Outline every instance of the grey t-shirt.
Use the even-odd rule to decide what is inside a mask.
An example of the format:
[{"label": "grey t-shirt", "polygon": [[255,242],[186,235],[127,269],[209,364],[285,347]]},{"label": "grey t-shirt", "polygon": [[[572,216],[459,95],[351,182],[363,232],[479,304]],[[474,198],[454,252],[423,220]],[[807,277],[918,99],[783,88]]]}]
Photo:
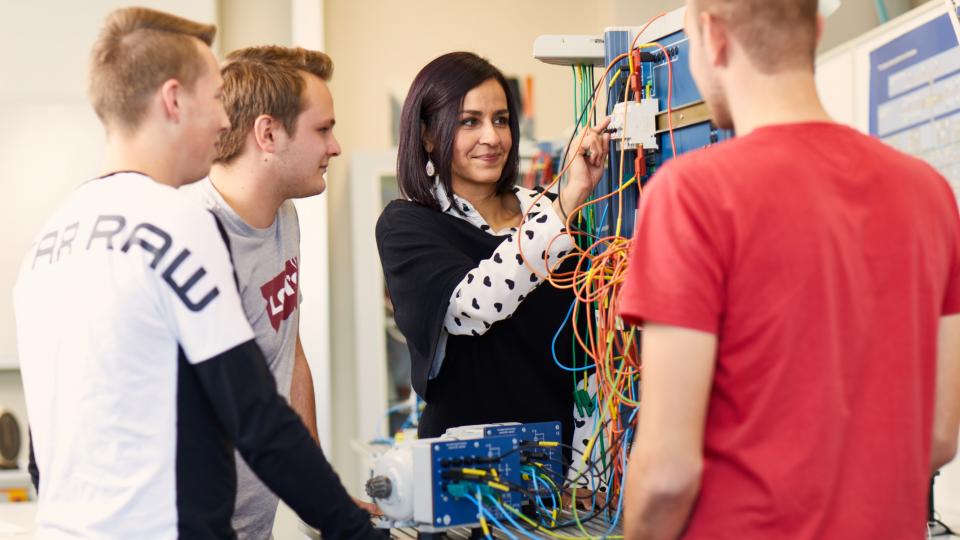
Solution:
[{"label": "grey t-shirt", "polygon": [[[243,221],[224,200],[207,177],[182,189],[196,195],[204,205],[215,213],[228,233],[244,311],[255,333],[256,342],[260,346],[277,383],[279,393],[289,399],[298,331],[300,294],[298,274],[300,233],[297,213],[293,201],[284,201],[272,225],[264,229],[254,228]],[[270,538],[279,500],[255,475],[237,452],[236,457],[238,480],[236,506],[232,524],[241,540]]]}]

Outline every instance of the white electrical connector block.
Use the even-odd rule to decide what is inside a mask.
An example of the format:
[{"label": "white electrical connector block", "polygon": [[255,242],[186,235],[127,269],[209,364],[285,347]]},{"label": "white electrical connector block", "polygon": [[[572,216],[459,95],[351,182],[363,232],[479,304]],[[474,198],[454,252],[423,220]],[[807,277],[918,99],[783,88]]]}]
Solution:
[{"label": "white electrical connector block", "polygon": [[384,496],[371,494],[371,482],[368,482],[367,492],[383,512],[378,528],[392,528],[416,526],[425,531],[449,526],[450,516],[434,516],[432,444],[437,442],[484,439],[485,428],[519,425],[516,421],[449,428],[441,437],[409,440],[398,444],[377,458],[371,473],[372,482],[384,484],[388,493]]},{"label": "white electrical connector block", "polygon": [[603,36],[589,35],[543,35],[536,38],[533,47],[533,57],[548,64],[561,65],[590,65],[601,66],[605,65],[605,49]]},{"label": "white electrical connector block", "polygon": [[618,149],[622,149],[624,144],[631,148],[641,144],[645,150],[654,150],[659,149],[656,136],[656,118],[660,111],[658,101],[652,98],[642,100],[638,103],[634,101],[621,102],[616,104],[611,114],[611,120],[609,128],[616,130],[611,133],[611,140],[620,142]]}]

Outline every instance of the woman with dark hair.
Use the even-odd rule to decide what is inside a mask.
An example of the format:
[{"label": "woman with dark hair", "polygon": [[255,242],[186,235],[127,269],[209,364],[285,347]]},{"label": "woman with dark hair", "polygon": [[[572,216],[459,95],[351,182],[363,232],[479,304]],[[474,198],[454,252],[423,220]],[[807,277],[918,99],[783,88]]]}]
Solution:
[{"label": "woman with dark hair", "polygon": [[[556,199],[515,185],[518,173],[518,106],[500,70],[472,53],[458,52],[440,56],[422,69],[413,82],[402,111],[397,179],[403,199],[391,202],[379,218],[376,229],[378,247],[398,326],[406,337],[411,354],[413,387],[427,403],[419,426],[420,437],[439,436],[449,427],[496,422],[561,421],[568,444],[573,432],[573,387],[571,375],[556,366],[550,346],[574,298],[571,292],[540,285],[544,276],[574,244],[564,228],[564,212],[578,207],[593,190],[603,172],[609,136],[601,135],[605,125],[589,130],[569,170],[569,176]],[[559,360],[569,362],[570,350],[557,350]],[[561,343],[571,343],[568,329],[561,334]]]}]

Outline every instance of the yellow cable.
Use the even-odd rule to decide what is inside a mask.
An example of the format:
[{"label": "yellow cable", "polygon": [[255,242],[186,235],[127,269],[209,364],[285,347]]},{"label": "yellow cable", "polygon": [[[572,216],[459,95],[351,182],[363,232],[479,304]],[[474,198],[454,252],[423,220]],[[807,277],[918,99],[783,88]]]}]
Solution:
[{"label": "yellow cable", "polygon": [[[603,424],[602,422],[598,422],[595,430],[583,452],[582,461],[586,463],[589,455],[592,453],[592,449],[600,433],[600,429]],[[612,410],[613,394],[606,401],[606,409]],[[617,380],[619,381],[619,377],[623,374],[620,372],[617,376]]]},{"label": "yellow cable", "polygon": [[491,482],[487,482],[487,485],[492,488],[501,491],[505,492],[509,492],[511,490],[507,486],[498,482],[490,481]]},{"label": "yellow cable", "polygon": [[608,87],[608,89],[612,89],[612,88],[617,81],[622,71],[622,68],[618,68],[617,72],[614,74]]},{"label": "yellow cable", "polygon": [[[490,531],[481,506],[479,513],[479,517],[482,531],[486,537],[490,537]],[[480,490],[478,486],[476,495],[479,502],[482,503],[482,495]]]}]

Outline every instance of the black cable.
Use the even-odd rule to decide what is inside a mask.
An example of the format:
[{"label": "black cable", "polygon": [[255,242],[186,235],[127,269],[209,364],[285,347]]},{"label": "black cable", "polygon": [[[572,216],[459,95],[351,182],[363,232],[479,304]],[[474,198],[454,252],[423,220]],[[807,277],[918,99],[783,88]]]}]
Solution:
[{"label": "black cable", "polygon": [[[612,452],[618,446],[629,429],[624,429],[612,441],[608,448],[594,459],[584,461],[589,466],[571,479],[564,478],[559,487],[561,497],[563,492],[589,473],[593,473],[597,479],[602,479],[613,465]],[[583,451],[571,445],[559,442],[553,442],[548,446],[541,446],[540,442],[528,441],[521,441],[517,447],[499,456],[498,461],[516,452],[522,452],[534,449],[547,449],[553,447],[569,449],[573,453],[583,456]],[[503,479],[496,479],[496,481],[529,498],[538,497],[542,498],[544,491],[533,490],[513,483]],[[464,474],[460,471],[455,469],[451,471],[459,473],[462,477],[450,481],[465,481],[484,485],[493,477],[476,477]],[[594,519],[609,508],[616,498],[608,497],[605,503],[586,518],[580,519],[581,524]],[[561,471],[569,467],[568,463],[550,458],[541,458],[532,460],[560,465]],[[558,477],[563,476],[551,467],[545,466],[540,469]],[[613,419],[608,417],[601,425],[600,430],[605,429]],[[608,457],[606,465],[600,468],[600,460]],[[556,529],[572,526],[573,524],[558,525]],[[544,492],[549,495],[552,491],[548,489]],[[572,504],[578,504],[575,499]]]},{"label": "black cable", "polygon": [[[596,468],[597,461],[603,457],[608,455],[615,445],[611,445],[604,454],[600,454],[595,460],[585,460],[585,462],[593,466],[596,472],[601,470]],[[544,448],[537,442],[526,442],[522,441],[518,447],[519,450],[533,448]],[[565,443],[555,442],[556,446],[568,449],[577,454],[582,456],[585,454],[581,450]],[[561,488],[566,487],[571,483],[581,478],[583,478],[587,471],[583,471],[572,479],[565,479],[561,485]],[[600,430],[605,429],[613,419],[608,417],[600,426]],[[602,477],[602,471],[597,477]],[[564,468],[570,465],[564,464]],[[514,450],[505,455],[517,450]]]},{"label": "black cable", "polygon": [[[581,524],[587,523],[595,519],[608,510],[614,499],[610,499],[602,506],[594,510],[594,512],[585,517],[579,519]],[[576,520],[567,520],[569,521],[552,527],[545,527],[551,530],[559,530],[571,527],[576,526]]]},{"label": "black cable", "polygon": [[[581,124],[591,108],[591,102],[595,101],[596,97],[596,93],[600,85],[604,81],[600,80],[594,85],[591,95],[591,99],[585,103],[577,119],[576,126]],[[575,127],[566,146],[560,162],[560,171],[566,165],[566,161],[573,141],[578,131]],[[568,216],[562,204],[562,197],[558,197],[560,211],[565,222],[566,222]],[[558,187],[558,194],[559,192],[559,185]]]},{"label": "black cable", "polygon": [[[622,443],[622,441],[627,431],[631,428],[627,428],[620,432],[612,441],[606,452],[597,457],[594,462],[598,461],[602,456],[610,457],[612,450]],[[607,463],[601,471],[601,477],[606,474],[613,465],[613,460],[608,458]]]},{"label": "black cable", "polygon": [[[611,441],[612,443],[607,451],[597,458],[588,462],[596,472],[596,464],[602,456],[610,457],[610,454],[614,448],[617,448],[629,429],[625,429],[615,438]],[[586,518],[580,519],[580,523],[584,523],[597,517],[601,514],[607,511],[617,498],[613,497],[607,497],[606,502]],[[607,465],[597,474],[597,478],[602,478],[613,465],[613,460],[608,460]],[[585,475],[586,471],[583,471],[578,475],[569,481],[574,482]],[[556,527],[558,529],[573,526],[575,522]],[[605,424],[611,422],[608,418]],[[574,505],[578,501],[573,501]]]},{"label": "black cable", "polygon": [[[560,486],[561,490],[571,486],[579,479],[585,476],[587,472],[600,472],[596,467],[596,463],[590,460],[588,463],[591,467],[581,472],[572,479],[564,481]],[[564,462],[548,458],[548,459],[542,461],[550,463],[554,463],[566,466]],[[551,469],[547,469],[553,474],[559,474]],[[600,478],[599,474],[597,477]]]}]

